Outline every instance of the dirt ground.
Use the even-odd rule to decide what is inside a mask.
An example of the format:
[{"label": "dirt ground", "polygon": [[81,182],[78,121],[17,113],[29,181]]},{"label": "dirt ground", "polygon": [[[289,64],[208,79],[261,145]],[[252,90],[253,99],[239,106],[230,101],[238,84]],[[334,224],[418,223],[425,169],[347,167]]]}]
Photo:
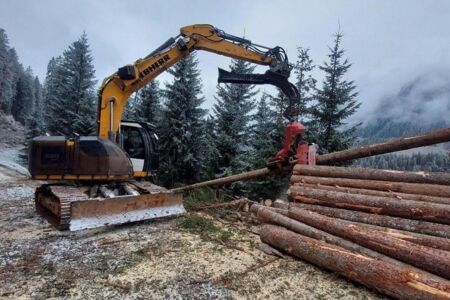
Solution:
[{"label": "dirt ground", "polygon": [[[35,213],[33,202],[33,190],[39,183],[27,179],[20,170],[14,170],[12,162],[2,164],[0,159],[0,201],[0,289],[0,298],[5,299],[105,299],[319,299],[378,299],[383,297],[359,285],[354,284],[332,273],[322,270],[302,261],[290,257],[280,258],[266,254],[257,248],[260,244],[259,237],[251,231],[252,225],[241,221],[229,222],[204,214],[204,218],[211,219],[221,231],[229,233],[228,241],[205,239],[201,234],[182,228],[176,220],[149,221],[97,230],[87,230],[79,232],[61,232],[56,230]],[[11,160],[15,150],[0,149],[1,153],[9,153],[7,160]]]}]

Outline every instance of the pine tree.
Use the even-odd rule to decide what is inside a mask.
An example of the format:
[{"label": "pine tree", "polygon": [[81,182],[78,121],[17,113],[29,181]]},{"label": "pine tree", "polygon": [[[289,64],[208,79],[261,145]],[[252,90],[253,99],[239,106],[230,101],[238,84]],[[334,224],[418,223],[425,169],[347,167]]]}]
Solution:
[{"label": "pine tree", "polygon": [[59,134],[68,135],[75,133],[82,135],[87,135],[93,133],[95,126],[95,93],[94,89],[95,83],[94,75],[95,71],[92,63],[93,59],[88,44],[87,36],[84,32],[80,38],[69,46],[64,52],[60,63],[56,65],[54,70],[56,78],[56,85],[52,95],[52,101],[46,103],[49,113],[48,124],[48,128],[52,134]]},{"label": "pine tree", "polygon": [[360,105],[356,98],[357,96],[356,87],[353,81],[348,81],[344,79],[345,74],[351,66],[347,59],[343,59],[344,51],[341,47],[342,33],[338,32],[335,36],[333,47],[329,47],[330,53],[328,56],[329,60],[319,67],[326,74],[321,89],[317,89],[316,104],[311,110],[312,118],[315,125],[314,129],[317,133],[317,143],[321,152],[332,152],[346,149],[352,144],[355,139],[354,135],[357,125],[344,129],[347,125],[345,121],[347,118],[356,112]]},{"label": "pine tree", "polygon": [[306,123],[310,113],[310,109],[309,105],[313,98],[313,91],[315,90],[316,80],[312,77],[311,73],[315,66],[313,64],[312,60],[309,55],[309,49],[298,47],[297,60],[294,71],[296,75],[296,86],[298,90],[299,96],[298,103],[296,103],[296,110],[299,116],[302,123]]},{"label": "pine tree", "polygon": [[[254,85],[238,84],[226,84],[217,86],[217,102],[213,107],[214,116],[216,123],[216,145],[219,155],[217,162],[218,169],[217,176],[224,176],[250,169],[247,154],[249,150],[249,126],[251,119],[250,113],[254,105],[254,97],[257,93]],[[232,60],[230,67],[232,72],[241,73],[252,73],[255,67],[249,63],[241,60]]]},{"label": "pine tree", "polygon": [[198,68],[198,62],[194,54],[179,62],[168,72],[174,76],[173,82],[166,85],[165,92],[166,100],[161,128],[161,149],[163,149],[161,156],[161,179],[167,185],[171,186],[179,182],[192,182],[198,180],[200,176],[201,166],[201,162],[202,146],[199,142],[202,134],[203,118],[206,112],[200,107],[204,100],[201,94],[202,85]]}]

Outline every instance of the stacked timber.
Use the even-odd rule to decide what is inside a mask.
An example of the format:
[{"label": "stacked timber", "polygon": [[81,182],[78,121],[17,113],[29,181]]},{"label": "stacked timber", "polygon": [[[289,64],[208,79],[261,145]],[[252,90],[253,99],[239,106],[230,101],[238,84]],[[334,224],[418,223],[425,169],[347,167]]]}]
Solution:
[{"label": "stacked timber", "polygon": [[274,207],[268,207],[253,205],[251,209],[263,225],[260,231],[261,241],[316,265],[338,273],[353,280],[396,298],[407,299],[450,299],[450,173],[410,172],[356,168],[295,165],[291,179],[291,186],[288,192],[291,202],[275,202]]}]

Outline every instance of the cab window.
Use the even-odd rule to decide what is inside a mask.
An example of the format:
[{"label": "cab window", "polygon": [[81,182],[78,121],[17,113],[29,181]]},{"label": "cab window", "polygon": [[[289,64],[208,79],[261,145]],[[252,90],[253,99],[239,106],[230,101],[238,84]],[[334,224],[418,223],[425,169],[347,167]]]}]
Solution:
[{"label": "cab window", "polygon": [[124,150],[129,154],[130,158],[141,159],[145,159],[145,148],[143,138],[138,128],[132,127],[122,127],[122,131],[124,142]]}]

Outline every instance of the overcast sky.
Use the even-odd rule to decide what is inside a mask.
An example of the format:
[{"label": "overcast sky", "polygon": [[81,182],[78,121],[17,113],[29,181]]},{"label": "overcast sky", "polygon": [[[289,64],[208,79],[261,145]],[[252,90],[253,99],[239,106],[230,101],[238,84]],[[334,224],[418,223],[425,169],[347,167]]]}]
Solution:
[{"label": "overcast sky", "polygon": [[[99,82],[120,67],[146,55],[170,37],[176,35],[181,26],[199,23],[209,23],[229,33],[246,37],[256,43],[271,46],[279,45],[286,49],[291,61],[295,60],[297,46],[309,48],[314,62],[319,65],[326,59],[327,47],[332,41],[332,34],[340,27],[344,34],[343,44],[347,56],[353,65],[346,78],[356,81],[360,94],[359,98],[363,105],[360,114],[368,112],[379,99],[386,95],[394,93],[406,82],[424,73],[436,70],[450,70],[450,1],[442,0],[395,0],[277,1],[273,0],[237,1],[123,1],[111,0],[107,1],[17,0],[1,0],[0,27],[5,29],[9,37],[11,46],[15,47],[21,61],[25,66],[29,65],[40,78],[44,78],[48,61],[51,57],[60,55],[65,48],[86,30],[94,59],[96,77]],[[216,89],[217,67],[228,67],[229,59],[208,53],[198,53],[202,75],[207,108],[211,106]],[[314,76],[321,79],[322,73],[317,69]],[[170,80],[170,76],[164,75],[162,82]]]}]

